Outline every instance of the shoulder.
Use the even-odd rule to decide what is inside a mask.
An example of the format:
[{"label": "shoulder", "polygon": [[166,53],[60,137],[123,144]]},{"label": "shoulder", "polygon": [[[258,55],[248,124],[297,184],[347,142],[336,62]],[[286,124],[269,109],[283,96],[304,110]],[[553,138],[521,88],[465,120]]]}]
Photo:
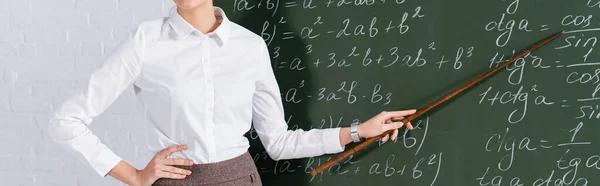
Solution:
[{"label": "shoulder", "polygon": [[131,31],[130,35],[132,39],[133,39],[139,43],[147,44],[154,41],[158,40],[162,34],[166,29],[168,25],[167,19],[168,18],[165,17],[161,18],[143,21],[135,25]]},{"label": "shoulder", "polygon": [[231,29],[230,40],[235,42],[230,43],[238,46],[242,46],[246,52],[243,52],[248,56],[253,56],[248,59],[258,59],[252,61],[257,62],[265,62],[269,60],[269,51],[268,46],[264,38],[258,34],[236,23],[231,22]]},{"label": "shoulder", "polygon": [[230,39],[248,44],[247,46],[257,47],[255,48],[257,49],[262,49],[260,50],[266,49],[267,46],[265,41],[261,36],[254,32],[234,22],[229,21],[231,28],[231,32]]},{"label": "shoulder", "polygon": [[162,19],[147,20],[131,26],[128,32],[123,34],[127,36],[122,37],[120,44],[116,48],[115,55],[123,53],[128,53],[135,54],[137,60],[130,60],[135,61],[141,64],[147,56],[148,52],[147,51],[150,45],[151,44],[160,39],[163,32],[166,19]]}]

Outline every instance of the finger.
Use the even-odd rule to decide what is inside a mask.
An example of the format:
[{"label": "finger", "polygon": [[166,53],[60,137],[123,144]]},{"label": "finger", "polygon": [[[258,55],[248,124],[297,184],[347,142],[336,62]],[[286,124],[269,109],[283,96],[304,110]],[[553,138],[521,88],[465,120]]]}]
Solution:
[{"label": "finger", "polygon": [[398,133],[398,129],[395,129],[393,132],[392,137],[391,135],[391,140],[394,141],[396,140]]},{"label": "finger", "polygon": [[389,136],[389,134],[387,134],[383,137],[382,137],[381,141],[382,139],[382,142],[386,142],[388,140]]},{"label": "finger", "polygon": [[400,128],[405,124],[401,122],[391,122],[393,123],[385,124],[384,123],[383,128],[386,132],[387,131]]},{"label": "finger", "polygon": [[161,164],[162,163],[166,165],[185,165],[189,166],[193,165],[194,162],[192,160],[177,158],[169,158],[161,160]]},{"label": "finger", "polygon": [[183,174],[179,174],[168,172],[162,171],[159,173],[159,177],[164,178],[181,179],[185,178],[187,176]]},{"label": "finger", "polygon": [[416,112],[416,109],[413,109],[409,110],[403,110],[397,111],[385,112],[388,113],[387,117],[394,117],[405,116],[413,114]]},{"label": "finger", "polygon": [[160,169],[161,170],[165,172],[174,173],[176,174],[189,175],[191,174],[191,171],[189,170],[184,169],[172,166],[161,166]]},{"label": "finger", "polygon": [[413,130],[414,128],[411,123],[412,122],[408,122],[405,126],[410,130]]},{"label": "finger", "polygon": [[187,149],[187,145],[183,144],[181,145],[174,145],[164,149],[160,151],[157,155],[163,158],[166,158],[173,153],[179,151]]},{"label": "finger", "polygon": [[399,121],[405,118],[402,116],[396,116],[394,117],[393,118],[392,116],[391,121],[395,121],[393,122],[398,121]]}]

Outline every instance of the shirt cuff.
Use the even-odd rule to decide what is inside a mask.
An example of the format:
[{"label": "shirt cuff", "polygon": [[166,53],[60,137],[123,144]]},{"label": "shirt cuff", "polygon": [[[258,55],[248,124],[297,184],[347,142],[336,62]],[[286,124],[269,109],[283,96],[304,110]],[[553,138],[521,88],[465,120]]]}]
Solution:
[{"label": "shirt cuff", "polygon": [[91,164],[95,165],[94,166],[95,171],[102,177],[106,177],[108,174],[122,159],[111,150],[106,147],[99,151],[98,155],[94,160],[98,161]]},{"label": "shirt cuff", "polygon": [[325,153],[327,154],[331,154],[338,153],[344,151],[345,147],[341,145],[340,140],[340,129],[342,128],[326,128],[328,129],[323,129],[322,138],[322,142],[323,142],[322,146]]}]

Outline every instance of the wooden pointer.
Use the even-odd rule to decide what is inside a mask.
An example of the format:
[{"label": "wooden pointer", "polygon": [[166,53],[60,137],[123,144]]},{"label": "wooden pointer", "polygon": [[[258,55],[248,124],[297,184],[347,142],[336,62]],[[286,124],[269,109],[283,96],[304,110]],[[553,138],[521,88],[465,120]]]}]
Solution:
[{"label": "wooden pointer", "polygon": [[[540,42],[518,55],[513,57],[507,62],[501,65],[474,79],[455,90],[430,104],[418,110],[413,114],[401,120],[402,123],[407,123],[418,117],[440,104],[448,100],[466,89],[488,77],[510,64],[518,59],[523,57],[540,47],[551,41],[562,34],[562,31],[552,35]],[[389,130],[377,136],[373,137],[361,142],[352,148],[343,152],[321,165],[317,167],[310,172],[310,174],[312,177],[346,158],[374,142],[383,137],[387,134],[393,132],[393,130]]]}]

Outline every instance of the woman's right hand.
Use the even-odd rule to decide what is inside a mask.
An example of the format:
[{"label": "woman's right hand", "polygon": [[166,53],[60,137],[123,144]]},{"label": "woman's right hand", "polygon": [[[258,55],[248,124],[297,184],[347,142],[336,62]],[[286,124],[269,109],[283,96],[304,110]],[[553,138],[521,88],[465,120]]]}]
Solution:
[{"label": "woman's right hand", "polygon": [[194,163],[192,160],[176,158],[167,158],[173,153],[179,151],[186,150],[188,145],[174,145],[169,147],[162,150],[154,156],[144,169],[137,171],[138,182],[140,186],[151,186],[154,182],[160,178],[182,179],[191,174],[191,171],[175,167],[170,165],[181,165],[190,166]]}]

